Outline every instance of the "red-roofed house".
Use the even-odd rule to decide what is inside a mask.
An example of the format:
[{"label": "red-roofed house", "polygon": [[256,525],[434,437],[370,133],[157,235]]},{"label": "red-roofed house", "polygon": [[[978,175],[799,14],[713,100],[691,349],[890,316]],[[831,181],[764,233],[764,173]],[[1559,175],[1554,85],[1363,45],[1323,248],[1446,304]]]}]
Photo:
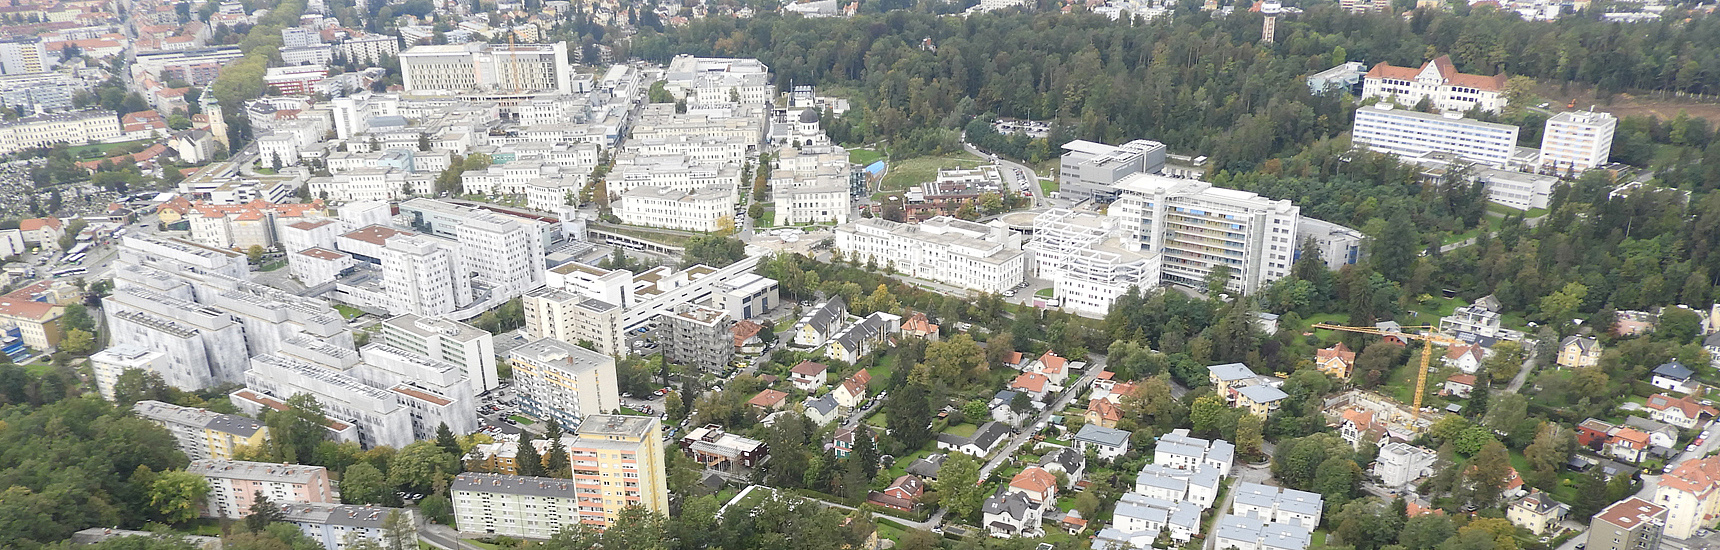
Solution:
[{"label": "red-roofed house", "polygon": [[1055,355],[1052,351],[1048,351],[1040,357],[1029,364],[1025,370],[1043,374],[1054,384],[1061,385],[1067,380],[1069,373],[1069,361],[1065,358]]},{"label": "red-roofed house", "polygon": [[1469,374],[1457,374],[1451,376],[1444,382],[1441,394],[1462,398],[1468,398],[1473,390],[1478,380],[1475,375]]},{"label": "red-roofed house", "polygon": [[913,474],[904,474],[896,479],[882,492],[870,492],[868,502],[886,507],[908,512],[912,511],[918,498],[925,493],[925,482]]},{"label": "red-roofed house", "polygon": [[1044,374],[1032,372],[1024,372],[1017,376],[1009,385],[1008,390],[1028,393],[1036,401],[1041,401],[1047,393],[1054,392],[1059,388],[1051,383],[1048,377]]},{"label": "red-roofed house", "polygon": [[1697,460],[1687,460],[1662,477],[1658,484],[1654,497],[1654,502],[1669,509],[1664,535],[1682,539],[1688,538],[1701,528],[1713,525],[1716,518],[1720,516],[1720,456],[1712,456]]},{"label": "red-roofed house", "polygon": [[35,244],[45,248],[59,249],[58,241],[64,234],[64,224],[59,218],[49,217],[47,218],[36,218],[21,220],[19,226],[24,241],[28,244]]},{"label": "red-roofed house", "polygon": [[1038,466],[1029,466],[1013,477],[1006,491],[1021,493],[1037,504],[1041,504],[1054,500],[1057,493],[1058,485],[1055,475]]},{"label": "red-roofed house", "polygon": [[1478,346],[1457,344],[1448,347],[1443,361],[1446,365],[1455,367],[1467,374],[1474,374],[1479,370],[1483,357],[1483,350]]},{"label": "red-roofed house", "polygon": [[790,381],[793,386],[809,393],[815,392],[826,384],[828,365],[804,360],[790,370]]},{"label": "red-roofed house", "polygon": [[1123,414],[1121,407],[1105,399],[1094,399],[1090,403],[1085,416],[1086,423],[1108,428],[1115,428],[1118,421],[1122,420]]},{"label": "red-roofed house", "polygon": [[1628,427],[1620,427],[1611,433],[1611,439],[1605,448],[1608,453],[1616,458],[1629,462],[1641,462],[1647,455],[1650,444],[1650,437],[1647,433]]},{"label": "red-roofed house", "polygon": [[121,117],[121,129],[125,134],[124,141],[148,139],[155,137],[166,136],[170,131],[165,118],[154,110],[148,110],[129,113]]},{"label": "red-roofed house", "polygon": [[919,337],[935,342],[939,340],[939,326],[931,323],[925,314],[921,312],[915,312],[902,322],[901,332],[904,336]]},{"label": "red-roofed house", "polygon": [[44,302],[8,298],[0,300],[0,327],[9,324],[19,327],[25,345],[38,350],[47,350],[55,348],[60,342],[62,335],[60,320],[64,312],[63,307]]},{"label": "red-roofed house", "polygon": [[751,406],[767,413],[773,411],[782,409],[786,401],[787,393],[778,390],[768,389],[764,389],[746,403]]},{"label": "red-roofed house", "polygon": [[853,410],[864,400],[871,377],[867,370],[862,369],[841,383],[833,392],[839,407],[845,410]]},{"label": "red-roofed house", "polygon": [[1693,397],[1675,398],[1663,393],[1650,396],[1644,406],[1649,409],[1651,419],[1687,429],[1693,428],[1720,413],[1714,407],[1700,404]]},{"label": "red-roofed house", "polygon": [[1363,99],[1374,98],[1389,98],[1406,107],[1416,105],[1424,99],[1430,101],[1432,107],[1440,111],[1465,112],[1475,108],[1494,113],[1500,112],[1506,105],[1504,87],[1508,77],[1504,74],[1486,76],[1458,72],[1449,56],[1440,56],[1419,68],[1399,67],[1382,62],[1374,66],[1364,77]]},{"label": "red-roofed house", "polygon": [[1356,359],[1356,353],[1350,350],[1342,341],[1329,348],[1318,350],[1316,358],[1316,368],[1321,372],[1343,380],[1349,379]]},{"label": "red-roofed house", "polygon": [[747,320],[741,320],[731,327],[734,345],[737,353],[757,353],[762,351],[763,341],[760,335],[764,327],[757,323]]}]

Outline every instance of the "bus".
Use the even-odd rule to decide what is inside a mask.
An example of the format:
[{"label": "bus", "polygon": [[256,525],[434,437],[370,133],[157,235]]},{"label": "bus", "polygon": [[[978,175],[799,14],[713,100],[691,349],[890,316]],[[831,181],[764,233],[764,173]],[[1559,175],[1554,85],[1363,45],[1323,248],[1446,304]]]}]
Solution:
[{"label": "bus", "polygon": [[71,268],[63,269],[52,272],[53,277],[65,277],[77,275],[82,275],[87,273],[87,269],[80,267]]},{"label": "bus", "polygon": [[91,249],[92,244],[87,242],[78,244],[71,248],[65,253],[69,256],[85,253]]},{"label": "bus", "polygon": [[87,257],[87,253],[78,253],[66,256],[61,260],[65,263],[72,264],[77,264]]}]

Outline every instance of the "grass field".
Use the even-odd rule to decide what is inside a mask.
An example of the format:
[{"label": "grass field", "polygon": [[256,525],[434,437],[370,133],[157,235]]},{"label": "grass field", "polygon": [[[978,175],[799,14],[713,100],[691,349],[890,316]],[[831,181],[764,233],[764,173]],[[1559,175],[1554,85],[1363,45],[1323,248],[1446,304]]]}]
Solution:
[{"label": "grass field", "polygon": [[1059,184],[1054,181],[1048,180],[1039,180],[1039,184],[1042,192],[1043,192],[1045,197],[1049,197],[1050,193],[1059,191],[1060,187]]},{"label": "grass field", "polygon": [[949,427],[943,432],[960,437],[971,437],[978,427],[974,424],[968,423],[961,424]]},{"label": "grass field", "polygon": [[[1447,245],[1452,244],[1476,237],[1480,234],[1481,229],[1477,228],[1461,233],[1452,234],[1447,236],[1442,240],[1442,244]],[[1487,226],[1487,231],[1498,231],[1504,221],[1502,217],[1490,215],[1484,215],[1483,218]]]},{"label": "grass field", "polygon": [[983,161],[970,155],[944,157],[925,157],[893,162],[881,183],[881,188],[886,191],[897,191],[935,180],[938,169],[953,169],[957,168],[970,169],[980,166]]},{"label": "grass field", "polygon": [[685,246],[693,237],[676,234],[653,231],[645,228],[637,228],[613,225],[602,225],[599,230],[612,232],[662,244],[679,247]]},{"label": "grass field", "polygon": [[1034,294],[1039,297],[1048,298],[1053,298],[1055,290],[1051,288],[1040,289]]},{"label": "grass field", "polygon": [[863,166],[869,165],[883,157],[882,153],[875,150],[867,149],[854,149],[849,151],[850,161],[851,163]]},{"label": "grass field", "polygon": [[763,215],[760,219],[758,227],[772,227],[775,225],[774,221],[775,215],[773,203],[763,203],[764,210]]},{"label": "grass field", "polygon": [[354,319],[365,314],[364,312],[358,308],[342,304],[337,304],[332,306],[348,320]]},{"label": "grass field", "polygon": [[91,158],[95,158],[106,157],[108,152],[121,146],[134,145],[144,145],[146,146],[155,140],[150,139],[132,141],[87,145],[69,148],[68,151],[74,158],[83,158],[86,153],[92,151],[96,151],[102,153],[98,155],[92,155]]},{"label": "grass field", "polygon": [[53,371],[57,367],[50,361],[45,362],[40,361],[33,362],[23,365],[25,371],[34,376],[41,376]]},{"label": "grass field", "polygon": [[530,425],[534,424],[535,422],[523,416],[519,415],[514,415],[509,417],[510,420],[512,420],[518,424],[523,426]]}]

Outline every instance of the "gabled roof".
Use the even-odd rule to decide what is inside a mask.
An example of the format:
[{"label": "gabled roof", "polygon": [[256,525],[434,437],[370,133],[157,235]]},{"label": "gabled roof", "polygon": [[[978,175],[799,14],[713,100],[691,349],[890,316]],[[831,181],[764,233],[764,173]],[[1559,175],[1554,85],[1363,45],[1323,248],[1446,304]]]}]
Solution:
[{"label": "gabled roof", "polygon": [[1573,335],[1565,338],[1560,345],[1561,348],[1568,347],[1574,345],[1584,352],[1588,352],[1593,349],[1599,347],[1598,340],[1591,338],[1587,338]]},{"label": "gabled roof", "polygon": [[1691,460],[1683,462],[1676,468],[1662,477],[1659,483],[1659,487],[1693,493],[1699,497],[1720,487],[1720,456],[1711,456],[1698,460]]},{"label": "gabled roof", "polygon": [[1042,393],[1046,391],[1046,387],[1049,382],[1049,378],[1044,374],[1033,372],[1024,372],[1017,376],[1011,383],[1009,388],[1019,390],[1037,393]]},{"label": "gabled roof", "polygon": [[899,489],[916,496],[923,493],[925,486],[923,480],[916,476],[911,474],[904,474],[893,481],[886,489],[886,491]]},{"label": "gabled roof", "polygon": [[1067,472],[1075,472],[1079,470],[1084,466],[1085,460],[1085,455],[1069,447],[1065,447],[1044,455],[1038,463],[1039,466],[1043,467],[1054,462],[1058,464]]},{"label": "gabled roof", "polygon": [[747,402],[750,405],[765,408],[771,408],[779,405],[787,398],[787,393],[778,390],[766,389],[760,392]]},{"label": "gabled roof", "polygon": [[1465,385],[1472,387],[1477,383],[1477,379],[1475,375],[1465,374],[1457,374],[1449,377],[1445,382]]},{"label": "gabled roof", "polygon": [[904,468],[906,472],[923,478],[930,478],[935,479],[941,466],[947,458],[946,454],[939,453],[930,455],[914,461]]},{"label": "gabled roof", "polygon": [[993,421],[995,422],[987,422],[978,427],[972,436],[967,440],[980,449],[990,449],[1004,436],[1009,433],[1010,428],[1007,425]]},{"label": "gabled roof", "polygon": [[1466,355],[1474,354],[1474,358],[1479,362],[1482,358],[1482,354],[1479,347],[1475,346],[1460,344],[1449,346],[1445,355],[1445,359],[1453,361],[1460,360]]},{"label": "gabled roof", "polygon": [[1044,365],[1043,372],[1054,373],[1060,373],[1064,371],[1068,359],[1055,355],[1052,351],[1048,351],[1038,359],[1040,363]]},{"label": "gabled roof", "polygon": [[1317,351],[1317,361],[1323,363],[1330,359],[1336,358],[1346,364],[1353,364],[1356,357],[1356,353],[1352,351],[1342,342],[1338,342],[1337,344],[1329,348],[1321,349]]},{"label": "gabled roof", "polygon": [[737,347],[743,346],[749,340],[757,336],[762,331],[763,326],[749,320],[741,320],[732,326],[731,330],[733,337],[734,345]]},{"label": "gabled roof", "polygon": [[1663,393],[1650,396],[1645,405],[1649,409],[1664,411],[1675,409],[1686,418],[1699,418],[1701,414],[1716,415],[1718,411],[1714,407],[1702,405],[1689,396],[1682,399],[1675,399]]},{"label": "gabled roof", "polygon": [[1033,508],[1033,504],[1024,494],[1017,492],[1000,492],[985,500],[982,507],[982,513],[990,515],[1004,515],[1018,521],[1024,520],[1028,511]]},{"label": "gabled roof", "polygon": [[789,370],[791,373],[803,376],[812,377],[824,375],[828,369],[827,365],[806,360],[805,359]]},{"label": "gabled roof", "polygon": [[839,407],[832,394],[827,394],[815,399],[808,400],[805,404],[808,410],[816,411],[819,415],[828,415],[833,413]]}]

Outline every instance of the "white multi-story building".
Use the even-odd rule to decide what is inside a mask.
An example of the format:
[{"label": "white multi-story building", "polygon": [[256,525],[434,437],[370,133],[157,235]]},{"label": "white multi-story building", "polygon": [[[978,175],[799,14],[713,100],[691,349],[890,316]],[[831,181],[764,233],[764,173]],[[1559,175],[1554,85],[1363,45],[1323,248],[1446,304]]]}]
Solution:
[{"label": "white multi-story building", "polygon": [[663,439],[658,422],[649,417],[601,414],[588,417],[566,441],[573,479],[542,478],[488,473],[466,473],[456,477],[449,488],[454,507],[456,528],[466,532],[546,539],[571,525],[582,524],[602,527],[612,525],[626,508],[636,506],[655,513],[668,512],[668,492]]},{"label": "white multi-story building", "polygon": [[1432,474],[1432,468],[1438,456],[1433,451],[1401,442],[1391,442],[1381,448],[1372,473],[1381,479],[1383,485],[1392,488],[1400,488],[1408,486],[1416,480]]},{"label": "white multi-story building", "polygon": [[1252,517],[1227,514],[1221,517],[1217,523],[1213,537],[1217,548],[1232,550],[1306,550],[1311,544],[1311,530],[1295,524],[1275,523]]},{"label": "white multi-story building", "polygon": [[408,235],[387,240],[383,254],[382,263],[385,287],[390,301],[389,310],[396,315],[409,314],[424,316],[437,316],[451,313],[470,304],[473,300],[472,281],[463,263],[460,245],[454,241],[425,235]]},{"label": "white multi-story building", "polygon": [[628,354],[628,348],[624,345],[625,335],[620,324],[622,308],[616,305],[557,288],[543,287],[522,296],[526,331],[531,338],[550,338],[569,343],[589,342],[593,350],[606,355],[621,356]]},{"label": "white multi-story building", "polygon": [[1323,509],[1323,497],[1319,494],[1292,489],[1274,487],[1253,483],[1243,482],[1236,485],[1230,513],[1239,516],[1249,516],[1272,523],[1296,525],[1309,530],[1315,529],[1320,525]]},{"label": "white multi-story building", "polygon": [[735,165],[694,161],[684,155],[646,155],[622,151],[616,158],[614,167],[605,178],[606,188],[611,197],[619,197],[636,188],[651,187],[687,192],[703,189],[721,189],[734,196],[738,191],[740,172]]},{"label": "white multi-story building", "polygon": [[669,63],[665,77],[665,89],[677,99],[684,99],[690,104],[705,104],[729,102],[736,99],[745,104],[768,104],[775,96],[775,87],[768,67],[756,59],[702,58],[679,54]]},{"label": "white multi-story building", "polygon": [[1113,302],[1132,287],[1147,289],[1157,286],[1160,268],[1158,254],[1128,251],[1121,243],[1118,219],[1091,213],[1052,209],[1035,217],[1033,235],[1022,247],[1028,254],[1028,269],[1034,277],[1053,281],[1054,296],[1061,301],[1061,307],[1089,315],[1105,315]]},{"label": "white multi-story building", "polygon": [[1711,457],[1686,461],[1665,475],[1657,486],[1653,501],[1667,510],[1665,522],[1665,535],[1682,539],[1689,538],[1700,529],[1713,527],[1715,514],[1720,513],[1720,457]]},{"label": "white multi-story building", "polygon": [[1515,126],[1465,119],[1458,110],[1435,114],[1396,108],[1389,102],[1357,108],[1352,134],[1353,144],[1378,152],[1409,158],[1420,157],[1431,152],[1444,152],[1454,154],[1469,160],[1498,168],[1510,166],[1520,130]]},{"label": "white multi-story building", "polygon": [[167,429],[175,438],[178,448],[192,460],[211,459],[230,459],[237,450],[248,447],[261,447],[267,436],[267,428],[255,419],[240,416],[218,413],[205,409],[180,406],[153,400],[137,401],[132,408],[139,417],[149,420]]},{"label": "white multi-story building", "polygon": [[835,247],[848,257],[873,262],[880,268],[889,268],[909,276],[922,278],[987,293],[999,293],[1014,288],[1024,280],[1026,263],[1021,236],[999,224],[989,225],[938,216],[917,224],[907,224],[875,218],[861,220],[837,227]]},{"label": "white multi-story building", "polygon": [[322,44],[321,34],[317,30],[305,27],[287,27],[281,29],[282,44],[283,48],[298,48]]},{"label": "white multi-story building", "polygon": [[318,247],[305,249],[288,253],[289,273],[307,287],[314,287],[336,281],[341,273],[353,265],[355,261],[350,254]]},{"label": "white multi-story building", "polygon": [[1448,56],[1441,56],[1423,65],[1420,69],[1394,66],[1384,62],[1377,64],[1364,76],[1363,99],[1376,98],[1388,98],[1405,107],[1413,107],[1425,99],[1437,110],[1463,112],[1478,108],[1483,111],[1498,113],[1507,105],[1504,89],[1507,78],[1504,74],[1489,76],[1459,73]]},{"label": "white multi-story building", "polygon": [[477,282],[489,288],[492,295],[518,296],[545,283],[545,244],[541,234],[541,222],[489,212],[481,212],[468,218],[456,228],[456,236],[468,270],[475,274]]},{"label": "white multi-story building", "polygon": [[1309,240],[1313,241],[1320,254],[1321,258],[1328,268],[1335,271],[1358,262],[1360,258],[1363,235],[1360,231],[1314,218],[1303,217],[1298,220],[1295,240],[1296,248],[1295,260],[1301,260],[1301,245]]},{"label": "white multi-story building", "polygon": [[622,194],[613,212],[624,224],[703,232],[713,232],[734,227],[734,196],[732,192],[716,188],[707,188],[684,192],[665,187],[644,186],[634,188]]},{"label": "white multi-story building", "polygon": [[447,94],[477,91],[502,92],[553,92],[566,95],[573,93],[570,67],[565,42],[556,42],[551,44],[495,44],[473,43],[458,45],[435,45],[417,46],[399,53],[405,92],[412,93]]},{"label": "white multi-story building", "polygon": [[1227,476],[1233,464],[1235,451],[1234,445],[1221,439],[1209,440],[1191,437],[1187,429],[1177,429],[1161,437],[1159,443],[1156,447],[1153,464],[1188,470],[1194,470],[1205,467],[1213,468],[1220,477]]},{"label": "white multi-story building", "polygon": [[1077,200],[1115,195],[1114,185],[1126,176],[1137,173],[1159,173],[1163,170],[1167,157],[1166,146],[1158,142],[1146,140],[1135,140],[1119,146],[1114,146],[1082,140],[1074,140],[1063,145],[1064,153],[1061,158],[1059,176],[1059,193],[1061,197]]},{"label": "white multi-story building", "polygon": [[1606,164],[1610,157],[1610,152],[1618,119],[1609,113],[1592,111],[1572,111],[1557,114],[1547,120],[1544,127],[1540,160],[1542,167],[1548,170],[1577,173]]},{"label": "white multi-story building", "polygon": [[333,489],[326,467],[295,464],[281,464],[214,459],[193,460],[184,471],[204,476],[209,485],[208,500],[202,511],[205,517],[238,518],[248,515],[255,495],[260,493],[272,502],[339,503],[339,497]]},{"label": "white multi-story building", "polygon": [[283,403],[289,398],[301,394],[312,395],[322,405],[326,416],[356,428],[357,441],[366,448],[378,446],[402,447],[417,440],[413,427],[412,408],[402,405],[393,392],[372,387],[349,373],[350,367],[358,361],[360,354],[349,349],[338,348],[347,369],[338,369],[300,358],[274,354],[257,356],[250,360],[250,368],[245,374],[246,388],[233,393],[250,392],[246,395],[234,395],[229,397],[242,412],[254,415],[260,413],[265,406],[251,395]]},{"label": "white multi-story building", "polygon": [[1160,282],[1202,288],[1213,271],[1222,265],[1230,269],[1230,282],[1225,286],[1232,291],[1252,292],[1264,284],[1288,275],[1297,245],[1296,231],[1300,215],[1299,207],[1286,200],[1271,200],[1250,192],[1213,187],[1202,181],[1136,173],[1117,183],[1119,197],[1107,214],[1119,219],[1123,246],[1128,251],[1159,254]]},{"label": "white multi-story building", "polygon": [[0,123],[0,154],[63,143],[74,145],[120,141],[125,137],[117,115],[112,111],[92,109],[82,111],[42,114]]},{"label": "white multi-story building", "polygon": [[509,351],[508,360],[513,370],[522,412],[544,419],[555,419],[565,426],[576,426],[588,415],[612,412],[620,408],[614,358],[572,344],[544,337]]},{"label": "white multi-story building", "polygon": [[444,319],[428,318],[415,315],[398,315],[382,322],[382,340],[391,346],[408,350],[428,359],[461,365],[474,393],[482,393],[495,389],[499,384],[494,338],[490,333],[465,323]]},{"label": "white multi-story building", "polygon": [[388,531],[385,526],[391,514],[401,514],[407,528],[406,536],[399,542],[408,545],[416,545],[418,540],[413,512],[409,509],[325,503],[277,502],[281,512],[280,522],[295,526],[305,535],[330,550],[343,550],[354,538],[370,540],[380,545],[387,542]]},{"label": "white multi-story building", "polygon": [[117,344],[91,355],[89,359],[99,393],[106,400],[116,400],[114,390],[118,377],[126,371],[135,369],[150,372],[162,373],[167,363],[166,355],[162,352],[131,344]]},{"label": "white multi-story building", "polygon": [[11,75],[41,73],[50,69],[54,61],[48,56],[44,41],[37,39],[25,39],[4,42],[0,42],[0,73]]},{"label": "white multi-story building", "polygon": [[306,182],[313,196],[330,200],[344,202],[373,201],[388,201],[396,199],[401,193],[402,187],[407,184],[407,172],[390,168],[374,168],[368,167],[354,169],[324,177],[311,177]]},{"label": "white multi-story building", "polygon": [[386,56],[392,56],[397,57],[401,55],[400,40],[397,36],[378,34],[371,34],[359,37],[348,38],[336,46],[347,61],[371,65],[377,64]]}]

